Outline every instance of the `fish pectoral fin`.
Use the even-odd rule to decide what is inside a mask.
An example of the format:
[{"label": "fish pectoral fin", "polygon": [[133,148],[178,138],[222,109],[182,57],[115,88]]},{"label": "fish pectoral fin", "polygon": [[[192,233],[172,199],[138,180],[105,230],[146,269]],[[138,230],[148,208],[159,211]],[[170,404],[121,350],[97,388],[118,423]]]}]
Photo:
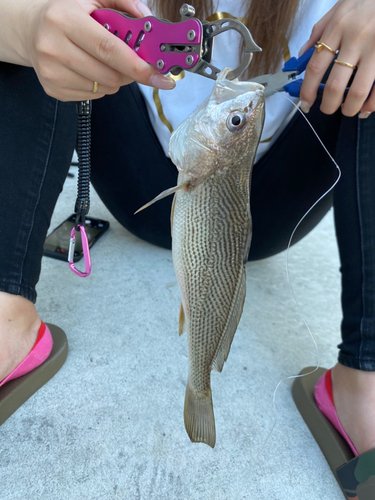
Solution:
[{"label": "fish pectoral fin", "polygon": [[246,280],[245,269],[242,268],[234,294],[232,302],[232,307],[229,313],[226,326],[222,337],[212,362],[212,369],[221,372],[224,364],[228,357],[232,341],[242,314],[246,291]]},{"label": "fish pectoral fin", "polygon": [[184,333],[185,329],[185,315],[183,306],[182,301],[180,305],[179,316],[179,336],[180,336]]},{"label": "fish pectoral fin", "polygon": [[175,209],[176,201],[176,193],[175,193],[173,198],[170,217],[171,231],[171,235],[173,239],[173,225]]},{"label": "fish pectoral fin", "polygon": [[160,194],[150,201],[137,210],[134,215],[147,208],[156,202],[172,194],[181,189],[187,188],[189,186],[190,182],[191,181],[188,181],[183,184],[169,188],[160,193]]},{"label": "fish pectoral fin", "polygon": [[214,418],[211,388],[204,395],[200,395],[194,392],[188,382],[186,389],[184,412],[184,418],[185,428],[192,442],[202,442],[214,448],[216,440],[215,422]]}]

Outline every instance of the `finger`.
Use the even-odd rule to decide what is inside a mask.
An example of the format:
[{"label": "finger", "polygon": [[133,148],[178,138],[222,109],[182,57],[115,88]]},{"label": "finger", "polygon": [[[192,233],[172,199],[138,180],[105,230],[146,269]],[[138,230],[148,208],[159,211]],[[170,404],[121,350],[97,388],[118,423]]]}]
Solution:
[{"label": "finger", "polygon": [[[306,68],[304,79],[300,93],[300,97],[306,109],[312,106],[316,99],[318,89],[323,77],[331,63],[335,55],[327,49],[324,49],[320,52],[315,50]],[[340,41],[330,40],[321,40],[328,46],[335,50],[337,50]]]},{"label": "finger", "polygon": [[80,82],[77,88],[72,86],[66,87],[61,86],[61,92],[63,92],[70,95],[72,92],[79,93],[83,92],[87,94],[89,92],[93,93],[93,98],[95,98],[96,94],[109,95],[115,94],[119,89],[119,87],[107,87],[103,85],[96,81],[85,80],[84,82]]},{"label": "finger", "polygon": [[362,118],[367,118],[369,117],[371,113],[375,111],[375,83],[372,88],[372,90],[369,97],[364,104],[361,110],[360,109],[360,113],[359,117]]},{"label": "finger", "polygon": [[[62,66],[81,76],[90,81],[98,81],[103,86],[107,88],[118,88],[123,85],[130,84],[133,80],[108,66],[103,63],[69,41],[66,48],[62,51],[61,60]],[[59,79],[61,78],[59,74]]]},{"label": "finger", "polygon": [[128,13],[136,17],[142,17],[152,15],[151,10],[147,6],[147,5],[140,0],[101,0],[102,6]]},{"label": "finger", "polygon": [[[328,78],[326,82],[320,109],[324,114],[333,114],[338,109],[339,109],[344,99],[345,91],[352,76],[355,68],[358,61],[359,55],[352,50],[348,50],[343,47],[340,51],[331,70]],[[345,64],[354,66],[354,68],[346,66]]]},{"label": "finger", "polygon": [[363,109],[372,111],[375,109],[371,109],[371,103],[366,102],[373,92],[371,92],[374,82],[375,75],[372,69],[374,66],[374,62],[368,63],[362,61],[358,64],[358,68],[356,74],[342,108],[342,113],[346,116],[354,116]]},{"label": "finger", "polygon": [[[162,89],[169,89],[174,88],[175,82],[167,76],[162,75],[154,68],[143,60],[130,48],[121,40],[109,32],[102,26],[83,12],[80,19],[76,19],[73,27],[67,22],[65,26],[65,32],[71,41],[99,61],[122,74],[140,83],[147,85],[155,86]],[[81,26],[79,30],[75,29],[77,25]]]},{"label": "finger", "polygon": [[324,30],[324,27],[319,23],[314,26],[312,31],[310,37],[301,48],[299,52],[298,57],[299,57],[305,53],[308,49],[314,46],[316,42],[320,39]]},{"label": "finger", "polygon": [[73,83],[67,79],[71,77],[75,78],[75,74],[80,75],[85,79],[91,81],[97,81],[106,88],[107,93],[109,93],[109,88],[118,88],[133,81],[130,77],[122,74],[85,52],[82,48],[75,44],[66,36],[54,37],[49,37],[47,41],[44,39],[42,44],[40,44],[39,57],[35,66],[38,74],[44,82],[49,82],[49,87],[58,86],[68,88],[69,86],[76,89],[85,88],[85,80]]},{"label": "finger", "polygon": [[57,96],[53,96],[58,100],[64,102],[72,102],[81,101],[94,100],[99,99],[105,96],[106,94],[98,91],[95,95],[91,92],[79,92],[72,90],[68,90]]},{"label": "finger", "polygon": [[298,55],[300,57],[304,53],[310,48],[315,45],[316,42],[321,39],[327,25],[331,19],[336,9],[336,5],[320,19],[320,21],[315,24],[312,30],[309,40],[302,46]]},{"label": "finger", "polygon": [[97,99],[111,93],[114,93],[112,88],[109,92],[99,86],[97,92],[93,93],[94,86],[94,82],[87,82],[87,90],[80,90],[68,88],[58,87],[45,85],[41,82],[43,86],[44,92],[51,97],[60,101],[65,102]]},{"label": "finger", "polygon": [[[62,101],[95,99],[107,95],[116,93],[119,89],[119,87],[110,87],[100,84],[98,81],[96,86],[95,82],[85,78],[78,74],[66,68],[62,71],[60,67],[59,79],[45,77],[38,74],[38,76],[45,91],[50,96]],[[89,93],[93,94],[88,97]]]}]

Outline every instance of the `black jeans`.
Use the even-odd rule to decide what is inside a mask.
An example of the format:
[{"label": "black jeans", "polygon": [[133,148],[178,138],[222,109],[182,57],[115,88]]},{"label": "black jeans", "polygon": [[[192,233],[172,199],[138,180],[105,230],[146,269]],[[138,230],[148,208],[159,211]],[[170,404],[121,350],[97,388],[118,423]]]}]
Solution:
[{"label": "black jeans", "polygon": [[[32,301],[36,300],[35,286],[39,277],[43,246],[53,209],[64,182],[76,140],[76,118],[75,103],[61,103],[47,96],[42,89],[32,69],[0,63],[0,205],[6,217],[0,229],[1,240],[0,290],[21,295]],[[323,115],[316,104],[309,113],[309,119],[331,153],[339,152],[337,159],[342,170],[342,178],[335,190],[334,205],[343,279],[343,341],[339,359],[345,365],[366,370],[375,370],[375,265],[373,248],[375,244],[375,172],[374,117],[364,120],[342,118],[339,112],[331,116]],[[137,85],[123,87],[117,94],[93,102],[92,129],[92,182],[99,195],[112,214],[130,231],[148,242],[168,248],[171,244],[169,219],[172,197],[162,200],[143,212],[133,215],[136,210],[163,190],[176,184],[177,170],[165,156],[149,121],[145,105]],[[285,249],[294,227],[308,209],[333,183],[337,175],[336,169],[302,117],[297,113],[273,147],[254,167],[251,194],[251,208],[253,220],[253,237],[249,260],[265,258]],[[294,243],[302,238],[320,221],[332,204],[332,196],[328,195],[307,216],[295,234]]]}]

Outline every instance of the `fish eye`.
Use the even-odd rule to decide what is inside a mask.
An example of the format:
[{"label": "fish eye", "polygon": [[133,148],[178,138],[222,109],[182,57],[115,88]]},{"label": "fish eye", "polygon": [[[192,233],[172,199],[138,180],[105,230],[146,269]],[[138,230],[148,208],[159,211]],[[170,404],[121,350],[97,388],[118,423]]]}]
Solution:
[{"label": "fish eye", "polygon": [[227,119],[227,127],[230,132],[235,132],[239,130],[243,127],[246,122],[246,114],[240,111],[235,111],[231,113],[230,113]]}]

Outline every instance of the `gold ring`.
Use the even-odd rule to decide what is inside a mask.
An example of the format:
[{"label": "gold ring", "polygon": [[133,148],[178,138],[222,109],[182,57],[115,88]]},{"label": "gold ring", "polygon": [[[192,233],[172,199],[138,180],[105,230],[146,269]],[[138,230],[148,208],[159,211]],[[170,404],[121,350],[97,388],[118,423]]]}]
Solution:
[{"label": "gold ring", "polygon": [[98,82],[94,81],[93,86],[92,93],[95,94],[97,93],[98,89]]},{"label": "gold ring", "polygon": [[324,48],[328,50],[333,54],[336,54],[336,50],[333,49],[324,43],[320,41],[318,41],[314,46],[317,52],[320,53]]},{"label": "gold ring", "polygon": [[350,63],[336,59],[334,62],[335,63],[348,67],[354,70],[356,67],[357,66]]}]

